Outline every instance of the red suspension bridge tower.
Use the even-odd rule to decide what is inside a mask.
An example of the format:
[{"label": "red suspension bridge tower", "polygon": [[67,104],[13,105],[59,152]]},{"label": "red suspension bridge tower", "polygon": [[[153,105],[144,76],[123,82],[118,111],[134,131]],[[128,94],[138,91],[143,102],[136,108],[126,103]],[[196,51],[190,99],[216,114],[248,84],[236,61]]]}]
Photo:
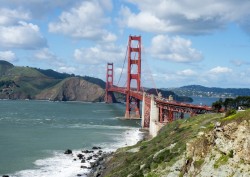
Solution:
[{"label": "red suspension bridge tower", "polygon": [[[126,98],[126,107],[125,118],[132,118],[132,117],[136,118],[140,118],[140,100],[136,98],[131,96],[130,91],[130,90],[134,90],[138,92],[142,91],[141,90],[141,36],[129,36],[128,47],[128,60],[127,79]],[[136,88],[131,88],[131,83],[132,79],[136,81]],[[134,70],[131,69],[134,67]]]},{"label": "red suspension bridge tower", "polygon": [[109,87],[110,89],[113,85],[113,77],[114,79],[113,75],[114,77],[113,63],[108,63],[107,66],[106,81],[106,98],[105,96],[106,100],[105,99],[106,103],[112,103],[112,95],[113,93],[109,91]]}]

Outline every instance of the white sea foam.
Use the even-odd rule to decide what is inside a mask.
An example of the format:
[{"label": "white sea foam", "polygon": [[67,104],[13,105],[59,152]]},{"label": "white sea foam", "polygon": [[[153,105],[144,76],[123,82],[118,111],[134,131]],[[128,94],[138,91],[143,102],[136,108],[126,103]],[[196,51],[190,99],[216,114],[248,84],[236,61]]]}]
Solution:
[{"label": "white sea foam", "polygon": [[[86,174],[90,172],[90,170],[81,168],[80,169],[81,165],[84,165],[88,167],[91,165],[88,163],[83,163],[79,160],[74,161],[74,158],[77,159],[77,154],[82,152],[79,150],[73,150],[73,155],[66,155],[62,153],[64,152],[57,152],[59,151],[54,152],[52,157],[43,159],[36,160],[34,163],[36,168],[32,169],[23,170],[9,176],[18,177],[49,177],[53,176],[54,177],[76,177],[78,173],[79,174],[80,174],[84,177],[84,174]],[[136,128],[127,127],[128,129],[121,134],[116,136],[115,135],[115,139],[116,143],[107,143],[103,142],[103,143],[97,145],[97,146],[101,146],[103,151],[106,152],[111,152],[121,147],[134,145],[135,144],[142,138],[142,133],[138,130],[140,129]],[[122,128],[119,125],[118,128]],[[89,154],[85,154],[86,157]]]}]

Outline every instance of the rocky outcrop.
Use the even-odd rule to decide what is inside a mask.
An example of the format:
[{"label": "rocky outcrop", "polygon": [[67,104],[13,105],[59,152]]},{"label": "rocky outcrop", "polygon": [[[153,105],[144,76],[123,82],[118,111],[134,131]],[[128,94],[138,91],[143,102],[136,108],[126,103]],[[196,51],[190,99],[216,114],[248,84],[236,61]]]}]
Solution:
[{"label": "rocky outcrop", "polygon": [[68,78],[64,80],[55,86],[49,89],[47,89],[43,91],[34,98],[42,100],[63,101],[78,101],[97,102],[102,101],[104,100],[105,90],[103,89],[99,86],[86,81],[81,78],[77,77],[72,77],[74,78]]},{"label": "rocky outcrop", "polygon": [[[184,156],[178,161],[173,165],[173,169],[167,176],[174,176],[178,175],[191,177],[192,176],[202,177],[219,176],[223,177],[232,176],[250,176],[250,120],[245,120],[241,123],[233,122],[229,123],[223,126],[218,121],[216,124],[214,130],[207,133],[201,132],[199,133],[198,138],[191,141],[187,143],[186,148],[186,152]],[[179,169],[176,171],[178,165]]]}]

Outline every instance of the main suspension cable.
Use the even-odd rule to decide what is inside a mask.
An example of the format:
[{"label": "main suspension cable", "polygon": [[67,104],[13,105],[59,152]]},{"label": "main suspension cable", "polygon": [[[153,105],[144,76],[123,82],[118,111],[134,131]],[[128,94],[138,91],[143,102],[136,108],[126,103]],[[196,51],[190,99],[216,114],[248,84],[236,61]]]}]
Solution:
[{"label": "main suspension cable", "polygon": [[119,79],[117,83],[117,87],[121,79],[123,72],[126,60],[127,56],[128,49],[128,45],[127,43],[127,47],[124,60],[122,69]]}]

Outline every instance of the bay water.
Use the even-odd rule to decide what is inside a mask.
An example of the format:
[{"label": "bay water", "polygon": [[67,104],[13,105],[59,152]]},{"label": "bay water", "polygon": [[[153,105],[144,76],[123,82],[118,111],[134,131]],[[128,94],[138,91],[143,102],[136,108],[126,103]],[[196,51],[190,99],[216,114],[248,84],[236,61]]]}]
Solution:
[{"label": "bay water", "polygon": [[[12,100],[0,100],[0,175],[7,174],[14,177],[44,177],[55,176],[72,177],[78,174],[83,174],[83,170],[79,161],[73,161],[73,158],[63,153],[66,149],[71,149],[76,153],[86,149],[90,149],[94,146],[98,146],[102,147],[104,151],[113,151],[120,147],[134,144],[141,139],[142,136],[139,130],[140,126],[140,120],[123,120],[125,108],[123,104],[88,103],[80,102],[60,102],[38,101]],[[211,106],[211,104],[220,98],[215,98],[193,97],[194,104]]]},{"label": "bay water", "polygon": [[140,139],[141,135],[139,130],[140,126],[140,120],[123,120],[124,112],[124,105],[120,104],[91,103],[75,102],[58,102],[38,101],[4,100],[0,100],[0,175],[7,174],[11,176],[22,177],[31,177],[35,176],[39,177],[54,176],[75,176],[79,173],[84,173],[80,167],[80,162],[73,161],[73,158],[63,153],[67,149],[71,149],[75,152],[86,149],[90,149],[94,146],[98,146],[102,147],[104,151],[112,151],[120,147],[134,144]]}]

